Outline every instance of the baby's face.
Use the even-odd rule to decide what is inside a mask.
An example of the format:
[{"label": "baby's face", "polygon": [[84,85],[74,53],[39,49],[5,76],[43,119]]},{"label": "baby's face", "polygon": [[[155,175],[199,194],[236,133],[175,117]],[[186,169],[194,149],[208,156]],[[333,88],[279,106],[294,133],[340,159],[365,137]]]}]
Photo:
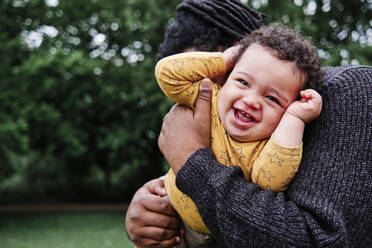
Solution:
[{"label": "baby's face", "polygon": [[221,89],[218,98],[218,112],[222,123],[229,134],[235,139],[242,141],[256,141],[270,137],[288,106],[295,101],[304,82],[304,74],[296,67],[295,63],[278,59],[269,49],[256,44],[253,44],[244,52],[232,71],[224,85]]}]

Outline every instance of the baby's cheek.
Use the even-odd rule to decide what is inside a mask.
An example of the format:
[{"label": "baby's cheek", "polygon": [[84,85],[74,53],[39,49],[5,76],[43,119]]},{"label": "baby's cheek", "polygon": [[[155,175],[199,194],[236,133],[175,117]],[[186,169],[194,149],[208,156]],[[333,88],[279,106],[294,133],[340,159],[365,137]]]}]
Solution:
[{"label": "baby's cheek", "polygon": [[283,109],[279,111],[275,111],[272,116],[271,120],[271,124],[270,126],[273,130],[271,131],[274,131],[276,127],[277,127],[282,117],[285,112],[285,109]]}]

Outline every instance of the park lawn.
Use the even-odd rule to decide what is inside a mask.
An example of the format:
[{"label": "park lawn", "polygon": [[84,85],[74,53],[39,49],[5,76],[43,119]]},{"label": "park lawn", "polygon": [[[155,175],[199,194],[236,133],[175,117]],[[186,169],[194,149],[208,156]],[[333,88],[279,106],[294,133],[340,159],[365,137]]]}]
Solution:
[{"label": "park lawn", "polygon": [[71,212],[57,213],[53,212],[47,213],[13,213],[5,213],[3,211],[0,215],[0,247],[3,248],[124,248],[128,247],[133,248],[134,246],[128,239],[125,233],[125,228],[124,213],[114,212],[102,213],[82,212]]}]

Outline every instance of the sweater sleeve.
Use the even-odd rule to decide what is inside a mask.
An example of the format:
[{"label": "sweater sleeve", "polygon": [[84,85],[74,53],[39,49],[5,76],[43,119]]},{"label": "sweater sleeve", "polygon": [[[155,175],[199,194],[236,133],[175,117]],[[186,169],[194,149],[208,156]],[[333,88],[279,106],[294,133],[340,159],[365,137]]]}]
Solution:
[{"label": "sweater sleeve", "polygon": [[206,78],[210,78],[210,79],[225,75],[226,66],[221,53],[217,52],[188,52],[174,55],[164,58],[158,62],[155,69],[155,73],[159,86],[163,91],[171,100],[189,107],[193,109],[198,93],[199,85],[202,79]]},{"label": "sweater sleeve", "polygon": [[303,157],[299,170],[287,191],[276,194],[269,190],[261,191],[257,185],[244,181],[243,174],[239,166],[225,167],[217,162],[211,150],[207,148],[199,150],[192,155],[177,175],[176,181],[178,188],[191,197],[196,204],[203,220],[221,247],[372,247],[372,141],[372,68],[364,66],[335,68],[329,70],[324,83],[317,91],[322,93],[323,101],[323,109],[320,117],[308,125],[304,134]]}]

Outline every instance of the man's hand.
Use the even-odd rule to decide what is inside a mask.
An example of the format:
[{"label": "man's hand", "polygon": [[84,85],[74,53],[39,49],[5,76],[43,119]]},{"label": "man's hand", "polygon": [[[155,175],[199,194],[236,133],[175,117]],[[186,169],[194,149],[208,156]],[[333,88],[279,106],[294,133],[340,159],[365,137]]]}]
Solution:
[{"label": "man's hand", "polygon": [[159,148],[172,168],[175,174],[177,174],[178,170],[182,167],[189,157],[200,148],[210,147],[210,110],[211,88],[211,81],[208,79],[204,79],[200,85],[200,90],[195,105],[195,112],[189,109],[180,105],[174,105],[164,119],[161,132],[158,141]]},{"label": "man's hand", "polygon": [[135,243],[137,248],[146,247],[158,247],[160,248],[171,247],[177,244],[180,240],[180,223],[177,214],[169,201],[162,197],[167,195],[164,186],[163,180],[159,179],[154,179],[143,186],[136,192],[130,204],[126,214],[126,229],[130,240]]}]

